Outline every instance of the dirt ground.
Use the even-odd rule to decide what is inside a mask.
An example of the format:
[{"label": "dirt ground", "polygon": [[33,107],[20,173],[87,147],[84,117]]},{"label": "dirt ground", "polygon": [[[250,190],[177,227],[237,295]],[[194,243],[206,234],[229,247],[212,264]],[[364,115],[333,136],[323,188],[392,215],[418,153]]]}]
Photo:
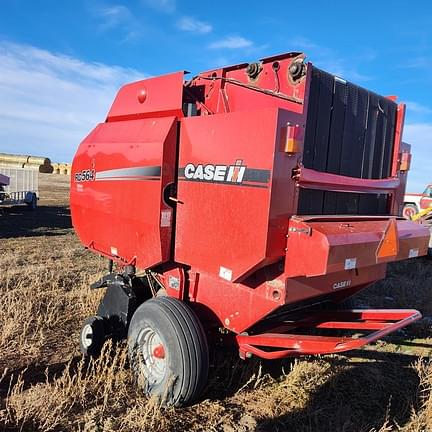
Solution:
[{"label": "dirt ground", "polygon": [[135,388],[128,366],[124,346],[108,347],[96,362],[84,363],[78,351],[78,335],[82,321],[96,310],[102,292],[89,290],[88,285],[103,273],[106,262],[83,248],[72,231],[68,203],[69,177],[56,175],[40,175],[41,197],[38,210],[32,212],[21,206],[0,211],[0,430],[9,431],[231,431],[432,431],[432,329],[432,262],[422,258],[390,266],[387,279],[366,290],[357,299],[358,306],[419,308],[425,319],[367,348],[345,354],[268,362],[253,359],[243,363],[233,351],[220,351],[212,356],[211,376],[202,401],[194,406],[178,410],[160,409],[154,401],[145,397]]}]

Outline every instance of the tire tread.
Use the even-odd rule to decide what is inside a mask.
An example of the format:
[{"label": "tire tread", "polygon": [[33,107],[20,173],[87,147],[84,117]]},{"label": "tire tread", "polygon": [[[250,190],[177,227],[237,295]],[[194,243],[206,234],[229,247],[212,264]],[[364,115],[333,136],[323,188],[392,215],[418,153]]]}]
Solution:
[{"label": "tire tread", "polygon": [[[207,381],[209,364],[209,358],[207,340],[202,326],[198,318],[192,309],[185,303],[177,299],[168,297],[157,297],[146,301],[139,307],[132,318],[129,330],[129,334],[131,334],[132,329],[136,330],[142,320],[146,315],[163,316],[161,322],[168,326],[166,329],[175,339],[179,349],[182,360],[183,369],[181,379],[178,385],[179,390],[172,396],[171,400],[167,401],[170,405],[177,406],[183,406],[189,404],[197,399],[200,395]],[[133,348],[130,347],[130,352],[133,357]]]}]

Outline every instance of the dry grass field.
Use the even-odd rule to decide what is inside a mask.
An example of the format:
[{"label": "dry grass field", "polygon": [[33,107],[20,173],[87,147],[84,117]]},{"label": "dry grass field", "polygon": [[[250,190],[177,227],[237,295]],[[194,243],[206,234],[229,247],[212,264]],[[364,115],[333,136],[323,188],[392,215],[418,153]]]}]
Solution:
[{"label": "dry grass field", "polygon": [[78,335],[82,321],[95,311],[102,292],[91,292],[87,286],[104,272],[105,261],[81,247],[71,227],[68,206],[68,176],[40,175],[41,193],[40,208],[34,213],[20,206],[0,212],[0,431],[218,431],[225,432],[244,431],[432,431],[432,330],[432,261],[421,259],[390,266],[387,280],[370,288],[357,299],[360,306],[397,307],[416,307],[427,317],[420,322],[365,349],[340,355],[271,362],[252,360],[243,363],[234,352],[218,352],[212,356],[211,376],[202,403],[180,410],[162,409],[137,391],[132,381],[123,346],[107,347],[96,362],[84,363],[78,351]]}]

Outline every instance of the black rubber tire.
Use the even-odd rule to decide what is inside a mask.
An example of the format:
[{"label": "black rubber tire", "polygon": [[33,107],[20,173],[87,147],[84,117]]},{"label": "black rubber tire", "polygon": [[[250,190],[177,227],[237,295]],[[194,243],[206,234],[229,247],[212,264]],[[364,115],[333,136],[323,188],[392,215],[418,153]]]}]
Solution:
[{"label": "black rubber tire", "polygon": [[[131,367],[137,379],[138,383],[148,395],[156,396],[161,405],[179,407],[189,405],[199,398],[208,379],[209,359],[207,340],[202,326],[197,316],[188,305],[177,299],[162,296],[145,301],[135,312],[130,322],[128,334],[128,348]],[[149,328],[158,335],[162,343],[165,354],[165,368],[159,383],[151,383],[146,379],[145,373],[140,366],[142,359],[142,346],[140,346],[140,335]]]},{"label": "black rubber tire", "polygon": [[[100,353],[103,345],[105,341],[106,332],[105,331],[105,324],[103,318],[99,316],[94,316],[87,318],[81,329],[80,336],[80,349],[81,353],[85,356],[92,357],[97,357]],[[92,331],[91,340],[89,345],[84,341],[90,337],[85,333],[89,325]]]}]

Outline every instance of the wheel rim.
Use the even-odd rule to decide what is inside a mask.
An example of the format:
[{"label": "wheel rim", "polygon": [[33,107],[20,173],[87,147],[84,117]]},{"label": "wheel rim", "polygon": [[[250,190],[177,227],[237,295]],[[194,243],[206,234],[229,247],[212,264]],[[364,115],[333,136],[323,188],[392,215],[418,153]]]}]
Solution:
[{"label": "wheel rim", "polygon": [[408,219],[411,219],[416,213],[415,209],[412,208],[412,207],[408,207],[404,209],[403,214],[404,212],[404,217]]},{"label": "wheel rim", "polygon": [[86,349],[87,349],[92,345],[94,333],[93,329],[91,325],[92,324],[85,324],[83,328],[81,334],[81,338],[82,346]]},{"label": "wheel rim", "polygon": [[139,366],[142,374],[150,385],[154,386],[159,384],[164,380],[166,369],[166,358],[164,346],[160,337],[159,334],[149,327],[147,327],[140,331],[137,339],[138,345],[138,350],[140,359]]}]

